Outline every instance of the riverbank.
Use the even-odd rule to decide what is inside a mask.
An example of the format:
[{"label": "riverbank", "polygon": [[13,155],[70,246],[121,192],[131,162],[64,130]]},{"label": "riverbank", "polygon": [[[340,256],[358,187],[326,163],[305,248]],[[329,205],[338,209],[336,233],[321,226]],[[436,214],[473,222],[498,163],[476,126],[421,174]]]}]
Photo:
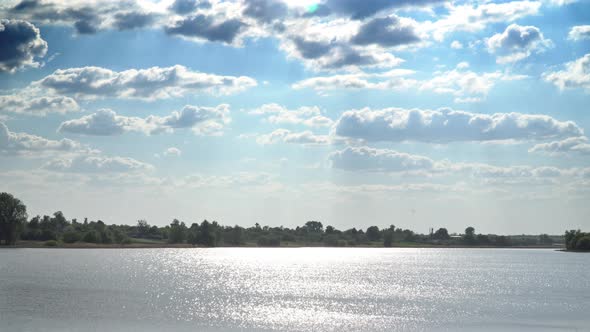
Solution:
[{"label": "riverbank", "polygon": [[[150,243],[142,242],[133,242],[129,244],[98,244],[81,242],[73,243],[55,243],[55,245],[47,245],[47,242],[41,241],[22,241],[12,246],[0,246],[0,248],[51,248],[74,249],[145,249],[168,248],[198,248],[202,246],[187,244],[172,244],[161,242],[154,242]],[[503,249],[554,249],[566,251],[562,246],[549,246],[545,245],[523,246],[495,246],[473,245],[475,246],[426,243],[403,242],[394,244],[389,248],[455,248],[488,249],[492,248]],[[352,246],[327,246],[321,243],[315,244],[311,244],[291,242],[282,242],[280,246],[274,247],[265,247],[268,248],[303,248],[307,247],[330,248],[385,248],[384,246],[377,243]],[[228,248],[263,248],[254,243],[247,243],[237,246],[217,246]]]}]

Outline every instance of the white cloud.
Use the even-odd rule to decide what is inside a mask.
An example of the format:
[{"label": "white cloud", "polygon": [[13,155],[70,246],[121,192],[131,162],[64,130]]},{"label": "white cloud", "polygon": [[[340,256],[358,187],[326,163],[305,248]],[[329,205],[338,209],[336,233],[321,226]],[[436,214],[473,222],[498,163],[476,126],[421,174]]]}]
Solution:
[{"label": "white cloud", "polygon": [[470,67],[469,63],[464,61],[465,62],[461,62],[456,65],[456,68],[459,69],[466,69]]},{"label": "white cloud", "polygon": [[475,32],[483,30],[490,24],[494,23],[513,22],[520,18],[532,15],[537,15],[541,6],[541,2],[537,1],[510,1],[512,2],[494,3],[483,3],[455,5],[447,5],[449,13],[443,18],[428,25],[428,29],[432,34],[435,40],[442,41],[446,35],[452,32],[459,31]]},{"label": "white cloud", "polygon": [[62,153],[75,152],[86,150],[80,143],[69,139],[53,140],[26,133],[19,133],[11,132],[5,124],[0,121],[0,153],[11,155],[9,154],[36,156],[36,157],[43,156],[49,153],[62,152]]},{"label": "white cloud", "polygon": [[419,91],[430,91],[440,94],[450,94],[455,96],[455,102],[481,101],[499,81],[510,81],[523,79],[527,76],[519,75],[514,75],[500,71],[479,73],[467,70],[469,64],[465,62],[460,62],[455,69],[441,72],[435,72],[431,79],[420,80],[403,77],[414,73],[413,71],[404,69],[395,69],[381,74],[367,73],[359,73],[314,77],[297,82],[292,85],[292,89],[302,89],[311,88],[322,94],[334,90],[352,89],[357,90],[367,89],[376,90],[406,90],[414,88]]},{"label": "white cloud", "polygon": [[372,141],[414,141],[446,143],[456,141],[480,141],[519,140],[542,140],[556,138],[578,137],[584,133],[573,121],[560,121],[546,115],[533,115],[517,113],[497,113],[489,115],[444,109],[434,111],[415,109],[410,110],[395,108],[376,110],[366,108],[361,110],[355,110],[344,112],[334,126],[334,134],[344,138]]},{"label": "white cloud", "polygon": [[34,58],[44,57],[47,51],[47,42],[41,38],[39,29],[29,22],[20,20],[10,20],[2,19],[0,22],[0,45],[2,49],[2,55],[0,55],[0,72],[13,72],[18,69],[25,67],[37,67],[40,65]]},{"label": "white cloud", "polygon": [[290,110],[278,104],[273,103],[262,105],[260,108],[250,111],[249,114],[265,116],[265,120],[273,124],[280,124],[303,125],[310,127],[329,127],[334,123],[331,119],[321,114],[321,110],[317,106],[309,107],[301,107],[294,110]]},{"label": "white cloud", "polygon": [[577,41],[586,40],[590,39],[590,25],[583,25],[579,26],[573,26],[569,32],[568,35],[568,39],[570,40]]},{"label": "white cloud", "polygon": [[446,16],[439,20],[429,24],[428,29],[432,33],[434,38],[439,41],[443,40],[447,34],[457,31],[461,31],[474,32],[484,30],[490,23],[497,23],[512,22],[524,17],[538,14],[539,10],[542,5],[540,1],[510,1],[512,2],[494,3],[488,2],[482,3],[455,5],[448,5],[449,12]]},{"label": "white cloud", "polygon": [[231,188],[232,190],[239,187],[267,187],[273,183],[275,176],[262,172],[236,172],[238,173],[227,175],[213,175],[195,174],[186,176],[179,181],[176,185],[181,187],[202,188]]},{"label": "white cloud", "polygon": [[329,144],[330,141],[328,136],[324,135],[315,135],[310,131],[296,132],[292,132],[286,129],[278,129],[268,134],[259,135],[256,140],[258,144],[265,145],[281,143],[288,143],[306,145],[322,145]]},{"label": "white cloud", "polygon": [[177,157],[181,156],[182,155],[182,151],[179,149],[175,147],[169,147],[171,148],[167,148],[163,153],[164,156]]},{"label": "white cloud", "polygon": [[477,73],[469,70],[465,70],[465,65],[459,64],[456,69],[435,73],[434,77],[429,80],[421,81],[419,86],[420,90],[429,90],[439,94],[451,94],[456,97],[455,102],[476,101],[481,101],[499,81],[506,81],[519,80],[525,78],[524,76],[514,75],[497,71],[491,72]]},{"label": "white cloud", "polygon": [[534,153],[542,153],[552,155],[560,155],[568,153],[590,154],[590,144],[587,137],[581,136],[579,137],[572,137],[564,139],[564,140],[538,144],[529,149],[529,152]]},{"label": "white cloud", "polygon": [[393,172],[433,170],[434,162],[429,158],[420,156],[412,155],[391,150],[368,148],[370,147],[348,147],[343,150],[334,152],[329,155],[329,159],[333,168],[353,171],[357,170],[361,170],[383,172]]},{"label": "white cloud", "polygon": [[512,24],[507,27],[503,33],[496,34],[489,38],[486,42],[489,52],[498,56],[496,61],[501,64],[519,61],[529,56],[533,53],[538,53],[543,51],[547,48],[552,46],[552,42],[548,39],[545,39],[542,33],[537,27],[531,26],[520,26],[516,24]]},{"label": "white cloud", "polygon": [[251,88],[257,85],[256,81],[249,77],[222,76],[192,71],[184,66],[178,65],[170,67],[154,67],[139,70],[133,69],[118,72],[98,67],[89,67],[62,69],[56,71],[52,74],[34,83],[32,86],[49,89],[56,93],[75,96],[79,98],[91,98],[110,97],[146,99],[150,100],[184,96],[189,93],[232,94]]},{"label": "white cloud", "polygon": [[0,112],[23,114],[37,116],[44,116],[51,113],[63,114],[81,111],[80,107],[74,99],[64,96],[38,96],[25,92],[9,95],[0,95]]},{"label": "white cloud", "polygon": [[376,149],[368,147],[348,147],[343,150],[331,153],[328,157],[332,168],[352,172],[376,172],[396,174],[402,178],[409,176],[436,181],[442,180],[446,183],[465,183],[478,184],[486,186],[499,185],[522,185],[529,186],[534,184],[541,185],[562,183],[578,181],[590,175],[590,168],[562,168],[547,166],[498,166],[480,163],[454,163],[447,160],[435,161],[427,157],[385,149]]},{"label": "white cloud", "polygon": [[147,171],[153,170],[153,166],[131,158],[123,157],[110,157],[98,155],[92,155],[88,156],[80,156],[73,158],[63,158],[50,161],[43,166],[44,169],[52,171],[61,172],[86,173],[121,173]]},{"label": "white cloud", "polygon": [[216,107],[200,107],[188,105],[184,107],[181,111],[174,111],[168,116],[163,117],[159,116],[151,115],[146,118],[130,117],[118,115],[113,111],[109,109],[102,109],[92,114],[84,116],[78,119],[70,120],[63,122],[58,129],[59,132],[85,135],[104,136],[109,136],[120,135],[129,132],[138,132],[150,135],[158,134],[164,132],[172,132],[176,129],[191,128],[196,134],[205,135],[217,135],[221,133],[225,125],[231,121],[229,114],[229,105],[223,104]]},{"label": "white cloud", "polygon": [[544,80],[552,83],[562,90],[572,88],[581,88],[590,93],[590,53],[578,59],[565,64],[565,70],[553,72],[547,72],[543,74]]},{"label": "white cloud", "polygon": [[454,49],[461,49],[463,48],[463,44],[460,42],[456,40],[454,40],[450,45],[451,48]]}]

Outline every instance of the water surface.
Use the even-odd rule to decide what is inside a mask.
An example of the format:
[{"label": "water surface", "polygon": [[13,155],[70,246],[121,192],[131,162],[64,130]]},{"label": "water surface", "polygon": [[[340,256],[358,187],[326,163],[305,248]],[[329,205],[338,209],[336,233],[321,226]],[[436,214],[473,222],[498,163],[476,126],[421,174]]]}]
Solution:
[{"label": "water surface", "polygon": [[124,330],[249,331],[349,331],[462,330],[502,331],[583,330],[590,326],[590,255],[535,249],[398,249],[340,248],[217,248],[209,249],[0,249],[0,331]]}]

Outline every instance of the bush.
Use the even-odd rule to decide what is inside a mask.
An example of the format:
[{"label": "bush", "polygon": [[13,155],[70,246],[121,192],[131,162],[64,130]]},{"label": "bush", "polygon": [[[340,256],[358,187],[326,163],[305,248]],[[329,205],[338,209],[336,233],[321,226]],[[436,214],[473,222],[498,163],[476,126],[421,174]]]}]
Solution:
[{"label": "bush", "polygon": [[90,243],[99,243],[99,234],[95,231],[90,231],[86,233],[82,239],[82,241]]},{"label": "bush", "polygon": [[578,239],[576,243],[576,249],[579,250],[590,250],[590,235],[586,235]]},{"label": "bush", "polygon": [[324,244],[325,246],[334,247],[345,247],[346,245],[346,241],[339,239],[337,235],[328,235],[324,240]]},{"label": "bush", "polygon": [[81,234],[77,232],[73,231],[69,231],[69,232],[64,233],[62,237],[63,242],[68,243],[74,243],[80,240],[81,238]]},{"label": "bush", "polygon": [[53,240],[49,240],[44,243],[44,246],[51,247],[57,247],[58,244],[57,241]]},{"label": "bush", "polygon": [[280,245],[280,238],[275,237],[271,237],[263,236],[264,237],[260,237],[257,242],[257,245],[261,247],[279,247]]}]

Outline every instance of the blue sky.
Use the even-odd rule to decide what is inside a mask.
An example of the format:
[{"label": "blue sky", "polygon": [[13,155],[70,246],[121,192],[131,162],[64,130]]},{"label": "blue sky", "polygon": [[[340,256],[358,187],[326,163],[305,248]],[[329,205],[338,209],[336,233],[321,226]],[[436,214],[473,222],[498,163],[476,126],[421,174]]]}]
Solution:
[{"label": "blue sky", "polygon": [[446,227],[453,233],[472,225],[482,233],[559,233],[568,228],[590,228],[590,143],[586,135],[590,127],[590,2],[570,0],[522,1],[363,1],[341,0],[307,1],[259,0],[81,1],[31,0],[2,2],[0,32],[0,187],[27,202],[30,216],[62,210],[68,217],[101,219],[109,223],[132,223],[141,218],[162,226],[175,218],[188,222],[211,218],[224,224],[297,226],[310,219],[341,228],[394,225],[425,232],[431,227]]}]

